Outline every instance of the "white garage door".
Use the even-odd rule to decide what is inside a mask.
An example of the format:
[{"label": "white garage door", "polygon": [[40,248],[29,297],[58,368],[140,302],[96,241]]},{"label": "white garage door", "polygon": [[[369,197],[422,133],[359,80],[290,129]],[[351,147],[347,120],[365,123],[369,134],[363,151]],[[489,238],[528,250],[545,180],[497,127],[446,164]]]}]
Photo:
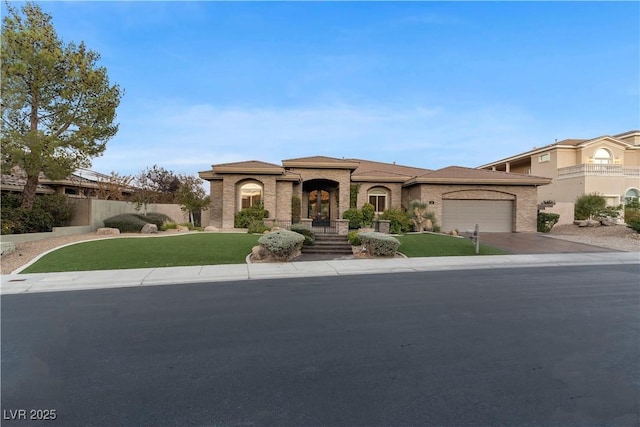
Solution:
[{"label": "white garage door", "polygon": [[513,201],[507,200],[443,200],[443,231],[449,231],[457,229],[461,232],[475,229],[475,224],[479,224],[480,232],[513,232]]}]

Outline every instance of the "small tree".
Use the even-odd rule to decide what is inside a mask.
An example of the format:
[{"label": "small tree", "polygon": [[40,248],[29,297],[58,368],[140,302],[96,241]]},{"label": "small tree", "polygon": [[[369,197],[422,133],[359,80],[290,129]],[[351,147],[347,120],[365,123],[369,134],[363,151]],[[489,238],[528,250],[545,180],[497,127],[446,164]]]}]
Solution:
[{"label": "small tree", "polygon": [[585,194],[577,198],[574,207],[574,215],[577,220],[582,220],[593,219],[595,214],[606,207],[606,199],[602,196],[596,193],[592,193],[590,194]]},{"label": "small tree", "polygon": [[577,220],[585,220],[589,219],[591,220],[608,217],[615,218],[619,217],[620,214],[623,209],[623,205],[615,206],[607,206],[605,197],[597,193],[592,193],[577,197],[574,208],[574,215]]},{"label": "small tree", "polygon": [[97,198],[105,200],[115,200],[120,201],[124,200],[124,191],[131,189],[130,185],[133,179],[133,177],[125,175],[120,175],[113,170],[109,176],[99,178],[97,184]]},{"label": "small tree", "polygon": [[372,204],[368,203],[363,204],[362,213],[362,221],[363,227],[372,227],[373,225],[375,214],[375,208]]},{"label": "small tree", "polygon": [[291,203],[292,217],[292,224],[295,224],[300,223],[301,219],[301,201],[299,196],[295,195],[293,196],[292,197]]},{"label": "small tree", "polygon": [[146,214],[148,204],[155,203],[177,203],[177,193],[182,183],[182,178],[171,171],[155,165],[153,167],[147,168],[139,173],[134,180],[136,189],[130,200],[136,204],[136,210],[144,209],[144,213]]},{"label": "small tree", "polygon": [[194,217],[194,213],[199,212],[203,210],[207,210],[211,202],[210,197],[206,195],[205,191],[202,187],[202,180],[197,177],[184,175],[180,177],[180,185],[176,193],[176,198],[181,207],[182,210],[189,213],[189,219],[191,224],[195,226]]},{"label": "small tree", "polygon": [[116,109],[120,102],[121,92],[119,86],[110,84],[105,68],[98,66],[99,54],[86,48],[85,43],[64,45],[54,29],[51,16],[43,12],[38,4],[26,3],[21,11],[9,5],[2,24],[1,69],[2,78],[1,89],[2,120],[0,126],[2,141],[2,167],[6,170],[18,164],[26,173],[26,183],[23,191],[22,208],[27,210],[33,207],[40,173],[44,173],[49,179],[62,179],[80,167],[88,167],[92,158],[101,155],[106,147],[106,142],[117,133],[118,127],[114,122]]}]

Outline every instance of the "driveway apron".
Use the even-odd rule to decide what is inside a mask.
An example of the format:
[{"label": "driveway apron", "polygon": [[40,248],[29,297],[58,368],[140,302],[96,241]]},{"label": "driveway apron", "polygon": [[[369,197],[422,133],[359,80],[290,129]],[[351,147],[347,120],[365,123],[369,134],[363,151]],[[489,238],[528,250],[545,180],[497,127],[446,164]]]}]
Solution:
[{"label": "driveway apron", "polygon": [[480,242],[507,251],[512,254],[539,254],[562,253],[582,253],[605,252],[620,252],[615,250],[601,247],[584,244],[547,237],[539,233],[480,233]]}]

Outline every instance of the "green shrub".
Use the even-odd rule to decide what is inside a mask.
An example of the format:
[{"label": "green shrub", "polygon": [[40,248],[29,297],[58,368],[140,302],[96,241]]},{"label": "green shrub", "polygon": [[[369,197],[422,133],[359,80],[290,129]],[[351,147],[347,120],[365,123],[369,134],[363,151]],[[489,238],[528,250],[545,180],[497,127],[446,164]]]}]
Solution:
[{"label": "green shrub", "polygon": [[269,216],[269,212],[264,209],[262,205],[252,207],[243,209],[236,214],[234,221],[234,228],[248,228],[252,221],[261,221]]},{"label": "green shrub", "polygon": [[117,228],[122,232],[140,232],[142,228],[148,221],[141,219],[140,216],[144,217],[143,215],[131,214],[121,214],[105,219],[104,222],[105,227],[113,228]]},{"label": "green shrub", "polygon": [[174,222],[166,222],[161,226],[160,230],[164,231],[172,229],[177,229],[178,224]]},{"label": "green shrub", "polygon": [[269,252],[274,259],[285,261],[289,260],[294,255],[302,248],[305,237],[302,235],[292,231],[286,230],[280,230],[266,234],[259,238],[258,242],[265,250]]},{"label": "green shrub", "polygon": [[39,208],[34,207],[30,210],[25,210],[21,208],[14,209],[3,218],[2,231],[3,234],[19,234],[43,232],[48,232],[52,231],[54,219],[50,213]]},{"label": "green shrub", "polygon": [[[627,204],[627,206],[625,206],[624,213],[624,214],[625,221],[628,225],[629,221],[637,220],[640,220],[640,205],[637,206],[637,207],[632,204]],[[635,201],[637,205],[637,203],[639,202]]]},{"label": "green shrub", "polygon": [[149,215],[135,214],[130,214],[133,215],[145,223],[155,224],[159,230],[161,229],[163,222],[163,220],[158,218],[159,217],[150,217]]},{"label": "green shrub", "polygon": [[29,210],[25,210],[21,208],[22,199],[20,195],[6,194],[1,197],[0,219],[1,225],[1,234],[18,234],[42,232],[48,232],[52,231],[53,227],[60,227],[69,225],[73,215],[73,206],[69,204],[67,198],[63,195],[51,195],[37,196],[34,201],[33,207]]},{"label": "green shrub", "polygon": [[368,253],[369,254],[375,256],[394,256],[400,244],[398,240],[392,236],[376,232],[364,232],[359,235],[361,241]]},{"label": "green shrub", "polygon": [[59,227],[68,226],[71,222],[74,212],[74,207],[69,202],[66,196],[61,194],[53,194],[51,195],[47,195],[36,197],[33,207],[36,209],[40,209],[47,212],[51,215],[52,219],[51,225],[54,227]]},{"label": "green shrub", "polygon": [[248,225],[248,233],[253,234],[261,234],[270,229],[264,224],[263,220],[251,219],[251,220]]},{"label": "green shrub", "polygon": [[163,224],[168,223],[175,222],[170,217],[164,214],[160,213],[147,213],[146,217],[153,220],[156,225],[158,225],[159,230],[161,228]]},{"label": "green shrub", "polygon": [[9,193],[5,194],[3,193],[0,199],[0,205],[3,212],[6,209],[16,209],[20,207],[22,200],[20,196],[16,194]]},{"label": "green shrub", "polygon": [[349,229],[357,229],[363,226],[363,216],[362,211],[354,208],[351,208],[346,210],[343,214],[343,219],[349,220]]},{"label": "green shrub", "polygon": [[351,184],[350,187],[350,208],[355,209],[357,208],[357,198],[361,185],[362,184]]},{"label": "green shrub", "polygon": [[545,233],[549,232],[552,228],[559,220],[560,216],[558,214],[552,213],[539,212],[537,216],[537,231]]},{"label": "green shrub", "polygon": [[390,220],[390,234],[401,234],[410,231],[412,228],[412,224],[410,218],[408,214],[404,209],[398,208],[394,208],[386,210],[379,218],[383,220]]},{"label": "green shrub", "polygon": [[299,234],[303,235],[305,239],[304,241],[304,245],[307,246],[313,245],[315,241],[315,233],[310,229],[303,226],[299,224],[293,224],[290,228],[290,230]]},{"label": "green shrub", "polygon": [[638,233],[640,233],[640,219],[634,219],[630,221],[627,221],[627,226],[632,229]]},{"label": "green shrub", "polygon": [[347,238],[349,242],[352,246],[361,246],[362,242],[359,236],[361,232],[357,230],[353,230],[355,231],[350,231],[347,236]]},{"label": "green shrub", "polygon": [[574,208],[574,215],[576,220],[585,220],[594,218],[598,213],[606,207],[606,199],[602,196],[596,193],[581,195],[576,200]]},{"label": "green shrub", "polygon": [[368,203],[363,204],[362,213],[362,223],[363,227],[372,227],[373,225],[375,214],[375,208],[372,204]]}]

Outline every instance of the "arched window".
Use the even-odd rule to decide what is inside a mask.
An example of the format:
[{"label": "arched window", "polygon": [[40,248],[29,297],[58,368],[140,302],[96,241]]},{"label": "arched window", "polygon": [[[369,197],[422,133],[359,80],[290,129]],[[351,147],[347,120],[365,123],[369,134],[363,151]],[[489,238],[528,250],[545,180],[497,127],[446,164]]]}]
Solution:
[{"label": "arched window", "polygon": [[373,205],[377,214],[381,214],[387,209],[387,205],[388,193],[385,189],[377,187],[378,188],[373,188],[368,191],[368,197],[369,203]]},{"label": "arched window", "polygon": [[244,183],[240,188],[241,208],[242,209],[260,205],[262,202],[262,186],[255,182]]},{"label": "arched window", "polygon": [[595,151],[594,158],[594,163],[599,164],[611,164],[612,162],[612,155],[610,151],[606,149],[602,148],[600,148]]},{"label": "arched window", "polygon": [[625,205],[630,205],[633,201],[640,202],[640,190],[631,188],[624,195]]}]

